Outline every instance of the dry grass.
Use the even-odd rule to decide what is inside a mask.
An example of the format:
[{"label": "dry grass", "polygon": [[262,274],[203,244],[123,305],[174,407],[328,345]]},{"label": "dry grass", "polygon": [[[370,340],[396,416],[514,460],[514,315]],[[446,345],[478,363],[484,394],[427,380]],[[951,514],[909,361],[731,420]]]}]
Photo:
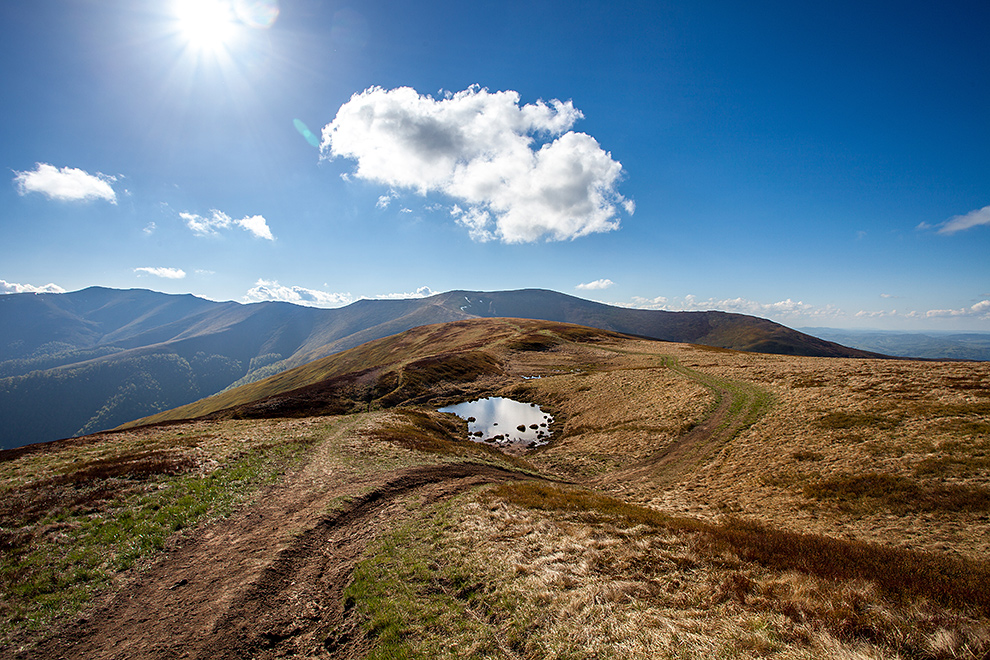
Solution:
[{"label": "dry grass", "polygon": [[985,505],[990,479],[990,365],[983,363],[949,363],[807,358],[707,351],[669,344],[665,349],[685,366],[722,378],[740,380],[769,390],[775,404],[757,423],[742,433],[716,459],[665,493],[650,492],[650,483],[630,484],[627,495],[661,509],[709,518],[729,512],[779,527],[907,547],[958,552],[974,557],[990,557],[990,524]]},{"label": "dry grass", "polygon": [[[359,570],[349,597],[379,642],[371,657],[668,658],[708,656],[734,658],[900,657],[977,658],[990,651],[985,602],[974,610],[967,593],[964,606],[940,603],[946,581],[906,591],[875,580],[876,568],[853,560],[885,549],[792,535],[741,523],[718,525],[669,516],[587,491],[526,483],[501,486],[436,511],[384,542]],[[899,551],[904,577],[928,566],[929,556]],[[990,575],[986,566],[978,566],[969,589]],[[876,557],[889,565],[891,556]]]},{"label": "dry grass", "polygon": [[[484,462],[561,477],[609,492],[527,483],[489,489],[429,510],[382,542],[356,572],[350,600],[377,641],[376,657],[638,658],[642,657],[817,658],[980,658],[990,653],[990,567],[990,364],[826,359],[763,355],[632,339],[534,322],[500,320],[431,328],[366,346],[284,378],[279,387],[295,385],[328,369],[354,387],[353,404],[419,401],[425,406],[327,418],[198,422],[69,441],[65,451],[27,453],[0,463],[1,541],[23,549],[38,540],[70,549],[75,521],[113,514],[119,504],[165,484],[207,476],[288,443],[322,442],[320,469],[338,475],[341,483],[361,485],[374,473],[405,466],[454,461]],[[554,416],[552,443],[520,459],[465,440],[464,422],[424,407],[490,393],[535,402]],[[729,428],[715,428],[719,440],[685,464],[643,471],[716,410],[720,401],[734,401]],[[70,516],[68,526],[45,517],[52,506]],[[376,362],[388,361],[388,370],[347,372]],[[456,334],[457,351],[444,344]]]}]

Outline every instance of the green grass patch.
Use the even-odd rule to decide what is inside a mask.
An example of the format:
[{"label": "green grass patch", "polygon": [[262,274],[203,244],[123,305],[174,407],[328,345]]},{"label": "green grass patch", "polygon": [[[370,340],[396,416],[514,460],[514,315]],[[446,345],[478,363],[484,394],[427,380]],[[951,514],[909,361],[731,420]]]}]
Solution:
[{"label": "green grass patch", "polygon": [[491,625],[488,618],[477,614],[485,611],[515,612],[519,603],[504,593],[497,593],[484,578],[485,569],[452,552],[445,539],[454,522],[451,516],[451,502],[430,509],[423,518],[403,525],[379,543],[375,549],[355,567],[352,581],[344,593],[345,610],[352,610],[360,617],[365,634],[374,639],[374,647],[366,657],[370,660],[429,659],[440,657],[505,658],[504,648],[521,650],[526,637],[522,621],[515,620],[501,629]]},{"label": "green grass patch", "polygon": [[160,552],[171,534],[194,527],[206,520],[227,516],[258,489],[273,482],[300,457],[308,443],[301,441],[262,445],[208,473],[169,471],[176,466],[159,455],[153,459],[170,470],[147,471],[148,461],[103,459],[83,464],[78,473],[68,472],[41,484],[43,488],[25,488],[8,491],[0,516],[0,595],[0,640],[18,630],[38,631],[57,618],[76,613],[95,594],[109,585],[114,575],[128,569]]}]

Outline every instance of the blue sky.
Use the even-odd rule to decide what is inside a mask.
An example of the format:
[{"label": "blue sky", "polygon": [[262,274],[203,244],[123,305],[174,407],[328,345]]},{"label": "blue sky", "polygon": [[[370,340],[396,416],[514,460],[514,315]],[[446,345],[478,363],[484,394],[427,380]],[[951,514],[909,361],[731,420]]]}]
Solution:
[{"label": "blue sky", "polygon": [[136,287],[243,302],[273,298],[333,307],[364,297],[412,296],[455,289],[492,290],[541,287],[614,304],[670,310],[719,309],[768,317],[787,325],[990,331],[990,74],[986,42],[990,10],[985,2],[920,3],[900,2],[344,2],[309,0],[237,0],[201,16],[209,1],[34,0],[0,3],[0,62],[3,90],[0,161],[9,183],[0,187],[0,291],[75,290],[89,286]]}]

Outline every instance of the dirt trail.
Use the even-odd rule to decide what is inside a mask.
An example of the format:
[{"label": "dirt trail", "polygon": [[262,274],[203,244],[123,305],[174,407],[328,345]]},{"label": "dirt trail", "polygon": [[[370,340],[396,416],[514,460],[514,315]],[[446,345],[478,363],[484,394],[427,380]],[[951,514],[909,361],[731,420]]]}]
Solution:
[{"label": "dirt trail", "polygon": [[657,452],[640,463],[629,468],[607,474],[599,480],[601,485],[647,481],[660,486],[667,486],[677,483],[691,470],[695,469],[709,459],[721,445],[728,428],[734,426],[726,422],[731,419],[731,411],[734,399],[731,393],[725,390],[720,390],[720,402],[712,414],[668,446]]},{"label": "dirt trail", "polygon": [[716,394],[718,403],[714,410],[702,421],[672,443],[636,465],[604,476],[597,483],[601,486],[649,482],[651,486],[668,487],[681,481],[689,474],[710,461],[741,431],[753,423],[762,413],[767,403],[766,392],[742,383],[714,379],[696,371],[671,362],[670,367],[673,371],[709,387]]},{"label": "dirt trail", "polygon": [[[355,563],[369,543],[409,513],[403,503],[413,496],[422,505],[442,500],[475,485],[519,478],[519,474],[479,464],[443,464],[400,469],[344,480],[325,469],[323,458],[333,436],[316,447],[306,465],[266,492],[252,505],[226,521],[201,530],[84,619],[79,619],[37,647],[14,656],[18,658],[122,659],[127,658],[188,658],[363,657],[366,642],[346,616],[342,595]],[[354,422],[336,430],[336,435],[353,431]]]}]

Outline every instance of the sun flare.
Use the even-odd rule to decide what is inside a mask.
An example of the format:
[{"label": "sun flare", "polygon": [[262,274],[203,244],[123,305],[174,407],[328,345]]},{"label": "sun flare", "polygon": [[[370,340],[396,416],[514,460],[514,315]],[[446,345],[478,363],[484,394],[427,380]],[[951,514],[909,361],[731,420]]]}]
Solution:
[{"label": "sun flare", "polygon": [[218,50],[228,45],[235,32],[236,20],[230,4],[221,0],[177,0],[174,4],[174,13],[179,25],[179,31],[191,47],[200,50]]}]

